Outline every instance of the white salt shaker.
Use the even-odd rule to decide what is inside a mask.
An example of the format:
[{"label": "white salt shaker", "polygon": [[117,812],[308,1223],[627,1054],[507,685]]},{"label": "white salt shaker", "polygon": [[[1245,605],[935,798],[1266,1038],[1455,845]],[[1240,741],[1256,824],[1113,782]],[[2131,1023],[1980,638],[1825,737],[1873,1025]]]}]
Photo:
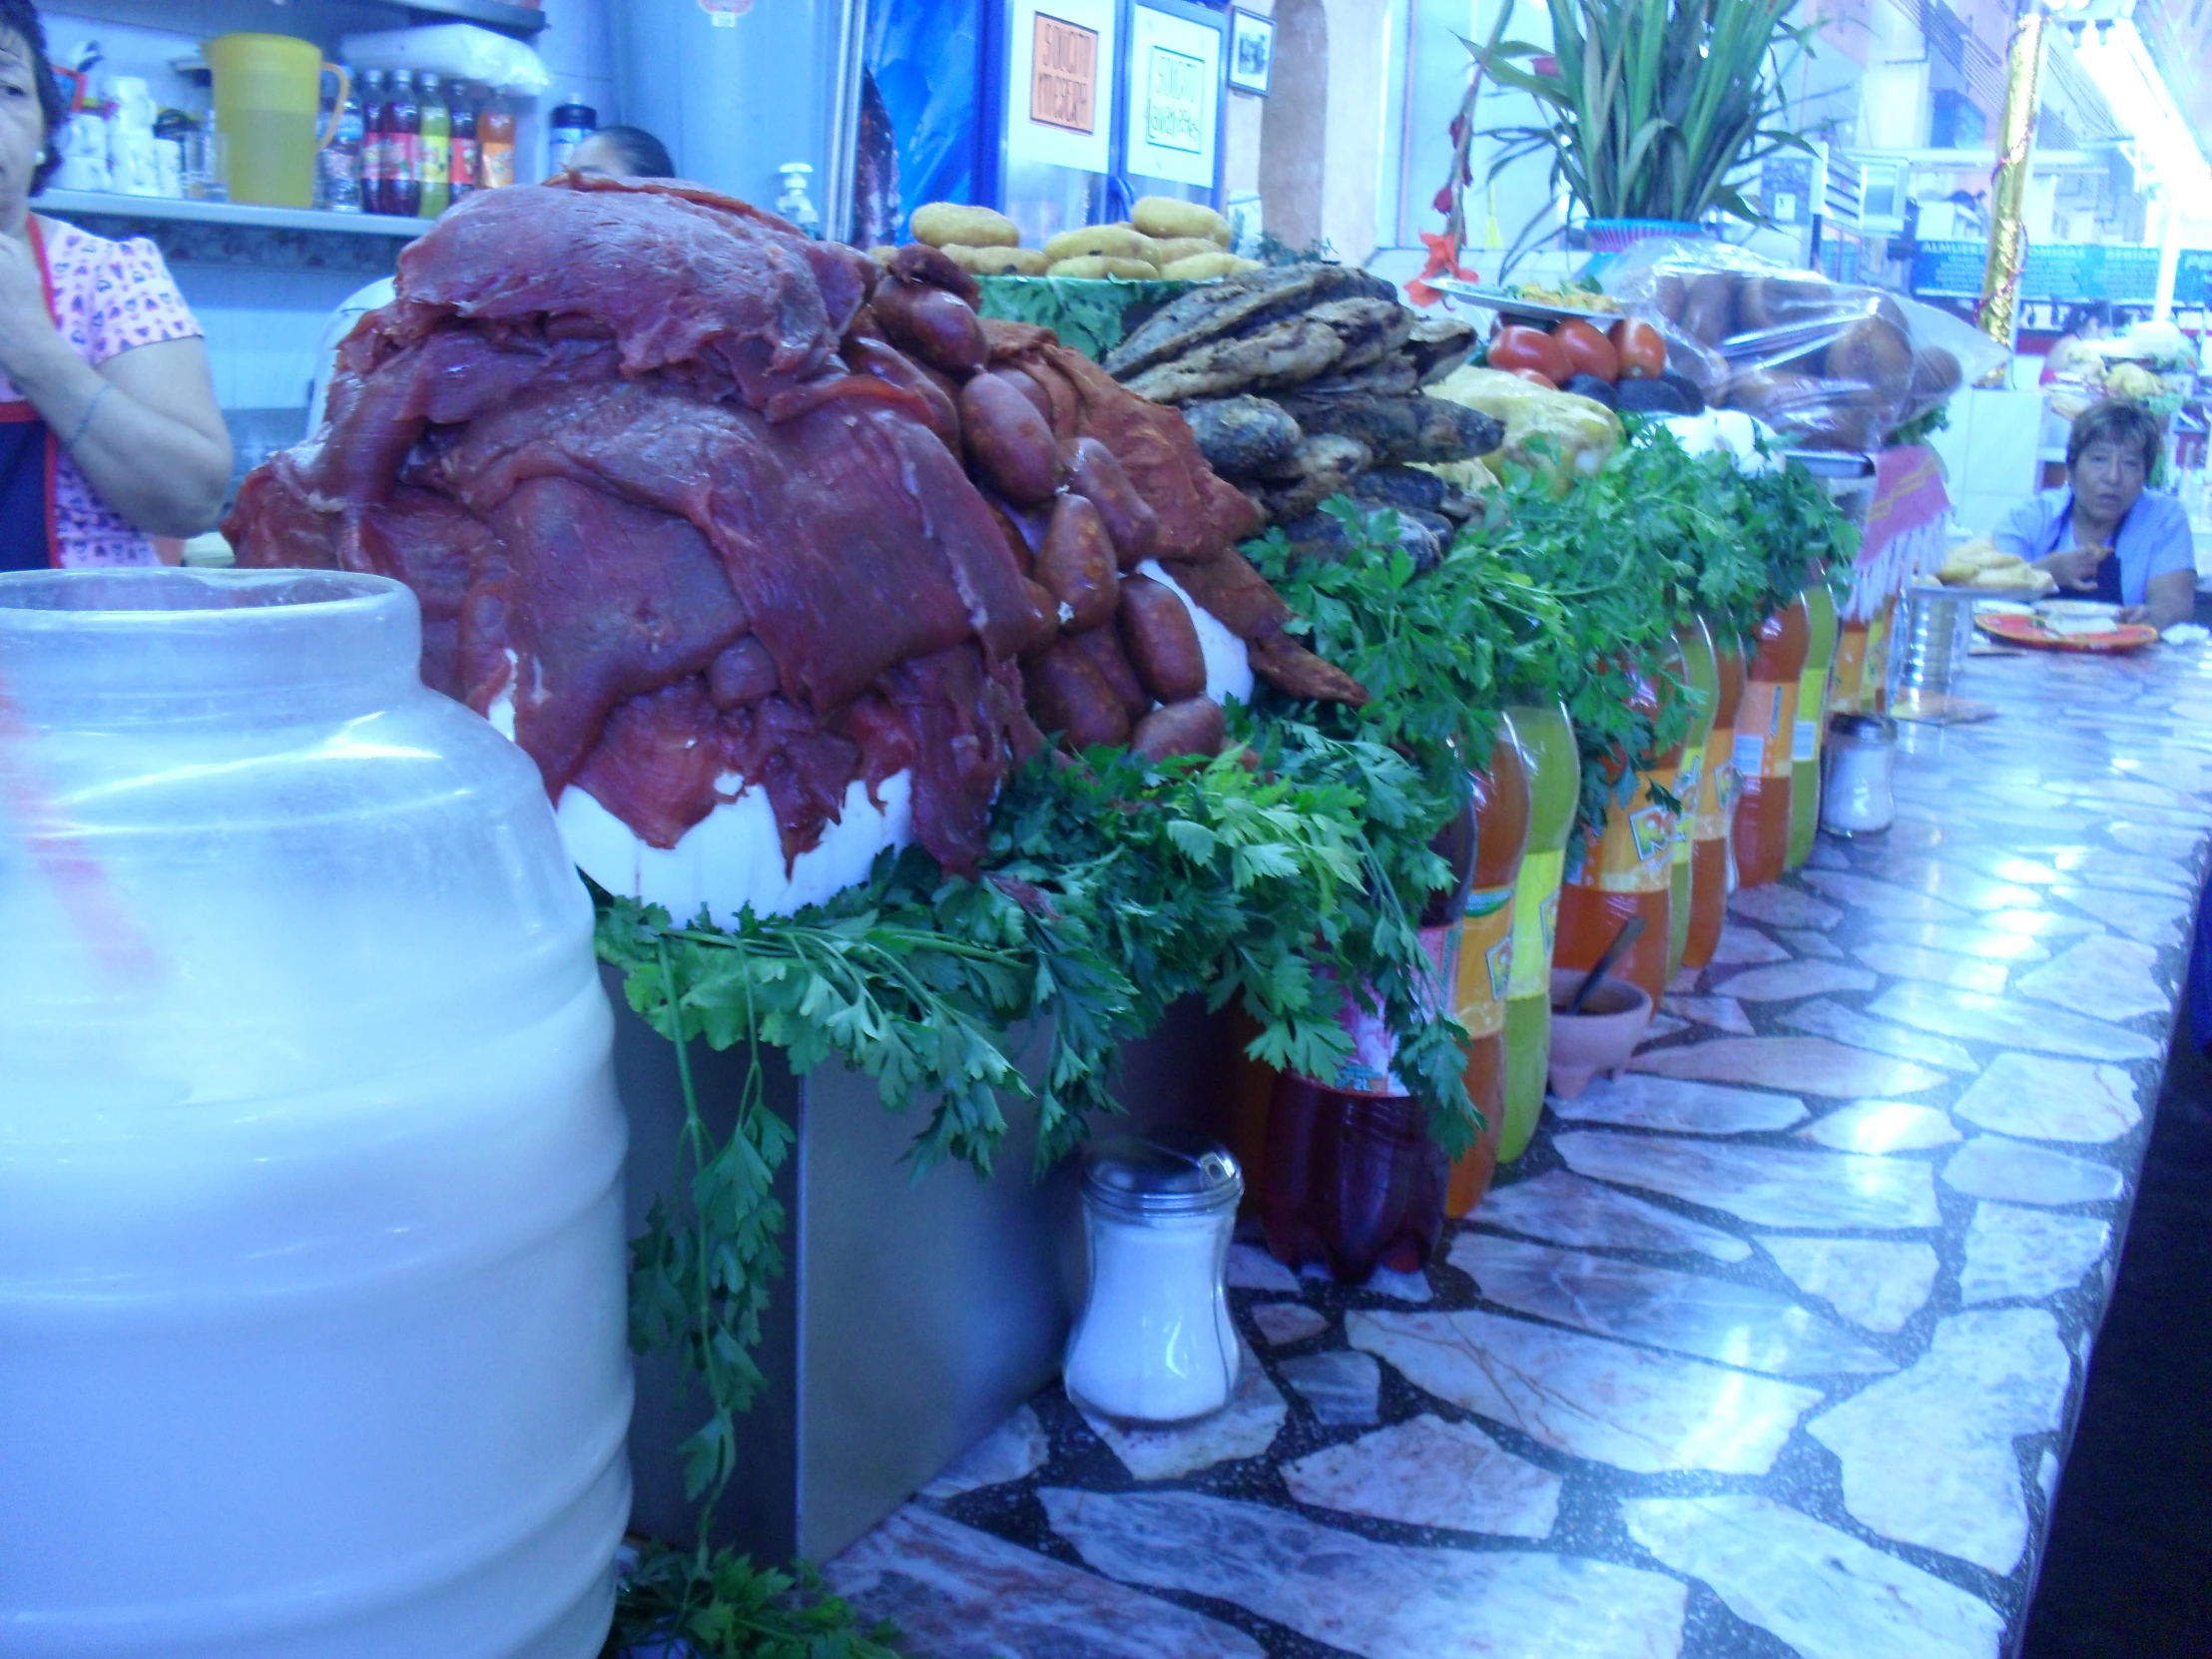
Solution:
[{"label": "white salt shaker", "polygon": [[1226,1406],[1238,1382],[1242,1355],[1224,1289],[1225,1266],[1243,1181],[1235,1159],[1219,1145],[1189,1132],[1165,1128],[1100,1144],[1091,1152],[1082,1184],[1090,1284],[1065,1356],[1065,1389],[1078,1404],[1125,1423],[1158,1424],[1185,1422]]},{"label": "white salt shaker", "polygon": [[1886,716],[1845,714],[1832,719],[1826,753],[1827,774],[1821,800],[1820,827],[1825,831],[1846,836],[1879,832],[1892,827],[1896,812],[1892,783],[1896,751],[1897,727]]}]

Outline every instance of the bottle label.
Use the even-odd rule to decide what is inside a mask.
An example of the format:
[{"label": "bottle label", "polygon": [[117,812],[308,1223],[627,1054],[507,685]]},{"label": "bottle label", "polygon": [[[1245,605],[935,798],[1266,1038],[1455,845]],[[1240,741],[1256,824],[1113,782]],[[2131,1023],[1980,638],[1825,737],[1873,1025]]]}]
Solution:
[{"label": "bottle label", "polygon": [[1523,860],[1516,886],[1510,938],[1508,998],[1547,997],[1565,855],[1563,849],[1528,853]]},{"label": "bottle label", "polygon": [[450,183],[453,194],[456,198],[477,186],[478,166],[477,147],[474,139],[454,138],[451,146]]},{"label": "bottle label", "polygon": [[1808,669],[1800,679],[1794,727],[1793,763],[1803,763],[1817,760],[1822,746],[1823,728],[1822,718],[1828,698],[1829,672],[1825,667],[1818,671]]},{"label": "bottle label", "polygon": [[402,133],[386,135],[388,180],[403,185],[421,180],[421,160],[419,135]]},{"label": "bottle label", "polygon": [[450,152],[448,142],[432,137],[422,142],[420,152],[421,180],[426,187],[445,187],[449,181],[449,160]]},{"label": "bottle label", "polygon": [[1733,758],[1735,734],[1731,728],[1713,733],[1705,754],[1712,764],[1704,768],[1691,812],[1690,836],[1692,842],[1722,839],[1727,833],[1738,778]]},{"label": "bottle label", "polygon": [[512,143],[484,142],[480,147],[483,183],[486,188],[503,188],[515,183],[515,152]]},{"label": "bottle label", "polygon": [[[1394,1070],[1395,1041],[1379,1000],[1367,985],[1345,994],[1338,1015],[1339,1025],[1351,1041],[1351,1051],[1339,1064],[1337,1075],[1327,1086],[1340,1092],[1376,1096],[1402,1096],[1408,1093]],[[1441,1007],[1445,988],[1455,983],[1460,922],[1418,930],[1419,948],[1429,968],[1416,993],[1422,1010],[1432,1016]]]},{"label": "bottle label", "polygon": [[1733,763],[1745,779],[1788,779],[1792,763],[1798,687],[1796,681],[1786,682],[1748,681],[1738,713]]},{"label": "bottle label", "polygon": [[1601,832],[1593,846],[1586,832],[1578,828],[1572,846],[1565,878],[1569,883],[1611,892],[1652,892],[1671,886],[1673,814],[1650,799],[1652,784],[1671,791],[1677,774],[1670,769],[1638,776],[1635,793],[1626,804],[1609,803]]},{"label": "bottle label", "polygon": [[386,137],[380,133],[372,133],[365,136],[361,148],[361,171],[364,182],[380,183],[389,178],[389,161]]},{"label": "bottle label", "polygon": [[1691,837],[1705,767],[1705,749],[1698,746],[1686,746],[1674,793],[1683,811],[1676,815],[1672,839],[1672,863],[1686,866],[1691,858]]},{"label": "bottle label", "polygon": [[1472,1036],[1489,1036],[1503,1030],[1503,1004],[1511,982],[1515,886],[1473,890],[1469,896],[1459,938],[1452,1010],[1454,1019]]},{"label": "bottle label", "polygon": [[1793,764],[1806,764],[1818,760],[1820,727],[1817,721],[1800,718],[1794,722],[1792,756]]}]

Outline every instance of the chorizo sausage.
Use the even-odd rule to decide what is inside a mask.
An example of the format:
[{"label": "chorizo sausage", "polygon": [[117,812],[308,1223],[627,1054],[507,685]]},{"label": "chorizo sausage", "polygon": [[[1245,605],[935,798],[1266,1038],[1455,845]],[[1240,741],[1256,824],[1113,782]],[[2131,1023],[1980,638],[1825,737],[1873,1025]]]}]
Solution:
[{"label": "chorizo sausage", "polygon": [[981,289],[974,276],[936,247],[917,242],[900,247],[887,265],[891,276],[911,283],[932,286],[952,293],[972,308],[980,303]]},{"label": "chorizo sausage", "polygon": [[1207,688],[1207,671],[1202,646],[1193,620],[1181,598],[1169,586],[1143,575],[1122,578],[1119,622],[1123,646],[1143,685],[1165,704],[1199,697]]},{"label": "chorizo sausage", "polygon": [[968,456],[985,480],[1012,503],[1025,506],[1042,505],[1053,497],[1057,484],[1057,455],[1049,428],[1025,396],[1002,379],[978,374],[961,387],[958,413]]},{"label": "chorizo sausage", "polygon": [[1022,667],[1025,695],[1030,712],[1042,730],[1064,735],[1070,747],[1080,750],[1101,744],[1118,745],[1126,741],[1130,730],[1126,713],[1111,687],[1081,647],[1063,638]]},{"label": "chorizo sausage", "polygon": [[1122,571],[1131,571],[1151,554],[1157,535],[1158,521],[1156,512],[1131,485],[1117,457],[1107,445],[1093,437],[1079,437],[1061,446],[1060,455],[1073,491],[1091,501],[1103,517]]},{"label": "chorizo sausage", "polygon": [[1153,711],[1138,722],[1128,747],[1156,764],[1177,756],[1214,756],[1220,754],[1226,742],[1226,717],[1221,705],[1202,697],[1169,704]]},{"label": "chorizo sausage", "polygon": [[963,378],[983,368],[989,349],[977,314],[961,298],[940,288],[892,279],[880,283],[871,303],[878,325],[893,345],[946,372]]},{"label": "chorizo sausage", "polygon": [[1111,622],[1118,602],[1118,575],[1112,545],[1096,508],[1082,496],[1062,495],[1057,502],[1034,568],[1035,579],[1065,608],[1061,613],[1062,626],[1069,632],[1082,632]]},{"label": "chorizo sausage", "polygon": [[956,401],[936,379],[886,342],[847,334],[840,353],[849,368],[911,393],[926,407],[925,422],[955,456],[963,452]]},{"label": "chorizo sausage", "polygon": [[1129,718],[1134,720],[1150,709],[1154,701],[1141,684],[1121,646],[1115,629],[1111,623],[1069,636],[1091,659],[1121,702]]},{"label": "chorizo sausage", "polygon": [[1002,379],[1026,396],[1049,426],[1052,418],[1051,400],[1044,387],[1032,376],[1015,366],[1003,365],[984,370],[992,377]]}]

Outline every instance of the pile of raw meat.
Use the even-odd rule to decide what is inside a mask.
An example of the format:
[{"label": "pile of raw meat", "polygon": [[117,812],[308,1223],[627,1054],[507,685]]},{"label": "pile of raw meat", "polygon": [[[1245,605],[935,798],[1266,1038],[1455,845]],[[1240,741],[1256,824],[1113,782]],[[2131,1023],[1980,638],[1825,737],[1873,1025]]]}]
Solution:
[{"label": "pile of raw meat", "polygon": [[344,343],[323,427],[249,476],[227,529],[243,564],[337,567],[403,579],[421,598],[426,681],[484,714],[505,713],[556,801],[574,784],[652,846],[667,847],[745,787],[766,790],[789,861],[816,845],[857,778],[868,790],[909,771],[914,836],[948,867],[970,868],[985,842],[990,804],[1010,764],[1053,731],[1076,745],[1131,742],[1153,756],[1219,750],[1223,732],[1182,588],[1246,642],[1254,671],[1296,695],[1359,701],[1359,686],[1285,636],[1286,607],[1233,548],[1256,524],[1249,501],[1210,472],[1179,413],[1144,400],[1038,328],[978,320],[971,278],[929,249],[905,249],[890,270],[740,203],[695,188],[568,180],[479,194],[403,253],[394,303],[366,317]]}]

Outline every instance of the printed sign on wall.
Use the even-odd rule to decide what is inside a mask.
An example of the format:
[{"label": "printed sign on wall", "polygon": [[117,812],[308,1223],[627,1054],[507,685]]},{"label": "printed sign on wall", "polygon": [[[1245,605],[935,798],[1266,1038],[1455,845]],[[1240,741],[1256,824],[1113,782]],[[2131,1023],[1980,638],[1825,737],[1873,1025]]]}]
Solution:
[{"label": "printed sign on wall", "polygon": [[1133,83],[1128,103],[1125,172],[1134,178],[1159,180],[1209,189],[1215,184],[1215,153],[1223,70],[1223,32],[1220,27],[1196,23],[1140,4],[1132,8],[1130,65]]},{"label": "printed sign on wall", "polygon": [[1108,170],[1118,51],[1115,0],[1015,0],[1011,8],[1005,114],[1006,160],[1013,167],[1042,165],[1104,175]]},{"label": "printed sign on wall", "polygon": [[1087,135],[1095,131],[1099,36],[1094,30],[1039,12],[1034,19],[1030,120]]}]

